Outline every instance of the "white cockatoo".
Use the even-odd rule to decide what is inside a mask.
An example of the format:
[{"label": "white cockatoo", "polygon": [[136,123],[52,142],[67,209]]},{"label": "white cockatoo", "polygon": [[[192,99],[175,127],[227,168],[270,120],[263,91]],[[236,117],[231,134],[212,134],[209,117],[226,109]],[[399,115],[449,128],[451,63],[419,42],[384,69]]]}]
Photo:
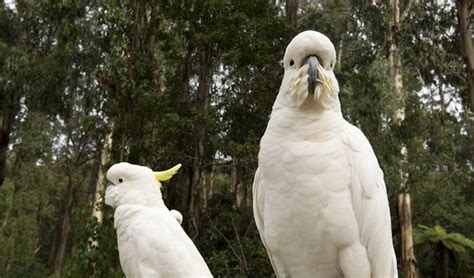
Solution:
[{"label": "white cockatoo", "polygon": [[273,267],[278,277],[375,277],[397,277],[397,266],[392,241],[390,212],[383,173],[370,144],[362,132],[343,118],[338,97],[338,83],[333,72],[336,61],[335,47],[326,36],[316,31],[306,31],[297,35],[287,47],[284,58],[284,77],[265,132],[261,140],[258,160],[259,166],[256,172],[253,188],[254,217],[264,245],[267,250]]},{"label": "white cockatoo", "polygon": [[143,277],[212,277],[207,265],[197,249],[180,225],[183,216],[177,211],[168,209],[162,200],[161,185],[160,181],[168,180],[178,171],[180,164],[166,171],[154,172],[149,168],[122,162],[114,165],[107,171],[107,179],[112,183],[107,189],[105,195],[105,203],[115,208],[114,219],[114,226],[116,230],[119,254],[122,269],[128,278]]}]

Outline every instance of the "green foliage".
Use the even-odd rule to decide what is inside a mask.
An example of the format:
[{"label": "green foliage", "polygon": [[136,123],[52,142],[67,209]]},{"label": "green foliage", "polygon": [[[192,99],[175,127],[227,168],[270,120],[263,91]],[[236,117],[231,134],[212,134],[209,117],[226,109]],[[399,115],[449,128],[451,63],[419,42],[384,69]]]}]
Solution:
[{"label": "green foliage", "polygon": [[422,225],[418,225],[414,232],[414,239],[417,244],[422,244],[428,242],[436,243],[440,242],[443,246],[452,251],[456,253],[462,254],[466,253],[466,248],[474,249],[474,241],[470,239],[459,233],[447,233],[446,229],[439,225],[436,225],[432,228]]},{"label": "green foliage", "polygon": [[[406,117],[399,125],[391,116],[398,103],[389,76],[389,45],[386,41],[392,13],[382,0],[373,5],[366,1],[300,1],[299,25],[296,30],[288,25],[284,16],[284,1],[277,6],[266,0],[106,1],[16,1],[15,10],[0,2],[0,119],[10,112],[13,116],[7,159],[7,177],[0,189],[0,277],[45,277],[52,275],[64,217],[69,216],[69,231],[65,239],[65,254],[62,277],[123,277],[119,264],[112,209],[99,205],[105,215],[101,225],[91,216],[101,155],[106,135],[113,131],[111,157],[105,168],[120,159],[160,169],[182,162],[182,172],[171,183],[162,185],[166,203],[188,216],[189,187],[196,155],[198,129],[204,126],[204,155],[201,167],[202,186],[213,190],[199,197],[198,234],[194,240],[216,277],[271,277],[273,272],[254,223],[250,204],[252,179],[257,163],[259,143],[280,85],[282,74],[281,60],[288,42],[299,31],[313,28],[331,37],[340,58],[335,71],[341,90],[339,95],[344,116],[367,135],[384,171],[392,213],[394,241],[398,241],[396,202],[399,191],[401,169],[408,174],[408,191],[413,195],[413,224],[424,223],[435,228],[420,225],[415,235],[419,244],[415,248],[420,273],[428,278],[438,274],[441,246],[457,253],[449,266],[456,274],[473,273],[472,241],[462,235],[474,235],[474,189],[472,135],[467,133],[468,120],[463,109],[465,105],[462,56],[460,52],[455,9],[449,2],[401,1],[402,12],[412,2],[400,30],[395,34],[402,57]],[[199,83],[207,73],[211,85],[203,101]],[[402,143],[407,146],[407,163],[400,163]],[[448,233],[439,225],[460,233]]]},{"label": "green foliage", "polygon": [[[105,208],[105,218],[102,224],[97,223],[96,217],[90,217],[90,208],[83,208],[77,215],[77,222],[82,222],[87,221],[83,227],[74,234],[73,239],[76,243],[76,247],[73,251],[71,256],[66,264],[64,273],[65,277],[124,277],[120,267],[118,256],[118,250],[116,240],[115,231],[113,227],[113,213],[111,208]],[[99,244],[94,244],[94,242]]]},{"label": "green foliage", "polygon": [[[448,233],[445,228],[439,225],[435,225],[433,228],[423,225],[418,225],[416,229],[414,229],[414,239],[416,244],[423,245],[430,245],[433,247],[421,251],[427,254],[424,256],[431,257],[438,265],[431,265],[431,269],[437,269],[444,264],[449,266],[453,269],[455,273],[466,273],[468,268],[473,266],[469,266],[470,262],[470,254],[473,254],[474,248],[474,241],[459,233]],[[422,272],[428,273],[430,272],[422,267]],[[449,262],[449,257],[454,258],[454,261]],[[445,256],[443,252],[447,252]]]},{"label": "green foliage", "polygon": [[206,227],[195,241],[198,248],[206,259],[210,269],[214,276],[219,277],[272,277],[273,273],[267,254],[261,243],[259,234],[253,221],[253,214],[251,208],[235,208],[235,197],[227,192],[225,193],[217,194],[209,201],[205,216],[200,224],[201,227]]}]

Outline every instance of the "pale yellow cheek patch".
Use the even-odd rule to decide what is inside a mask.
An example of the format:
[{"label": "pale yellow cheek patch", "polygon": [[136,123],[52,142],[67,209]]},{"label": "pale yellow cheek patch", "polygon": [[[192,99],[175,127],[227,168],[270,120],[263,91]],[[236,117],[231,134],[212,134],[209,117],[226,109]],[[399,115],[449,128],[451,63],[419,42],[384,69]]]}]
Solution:
[{"label": "pale yellow cheek patch", "polygon": [[332,94],[336,94],[335,89],[334,87],[333,89],[330,73],[326,70],[320,65],[318,65],[318,73],[319,71],[317,82],[318,82],[322,85],[321,86],[322,93]]},{"label": "pale yellow cheek patch", "polygon": [[293,91],[299,83],[301,81],[301,77],[300,77],[296,79],[292,82],[292,83],[290,87],[291,91]]}]

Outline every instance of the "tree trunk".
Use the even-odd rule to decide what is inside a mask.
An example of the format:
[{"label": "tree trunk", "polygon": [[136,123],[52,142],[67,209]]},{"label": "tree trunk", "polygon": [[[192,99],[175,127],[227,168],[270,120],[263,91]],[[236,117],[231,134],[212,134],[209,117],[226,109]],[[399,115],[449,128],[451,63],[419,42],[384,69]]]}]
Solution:
[{"label": "tree trunk", "polygon": [[343,47],[343,39],[342,36],[339,42],[337,57],[337,63],[336,68],[339,70],[341,70],[342,64]]},{"label": "tree trunk", "polygon": [[211,172],[209,176],[209,181],[207,185],[206,194],[206,199],[209,200],[212,198],[214,189],[214,181],[216,170],[216,166],[214,165],[213,164]]},{"label": "tree trunk", "polygon": [[[236,203],[238,208],[245,207],[247,206],[247,192],[248,192],[246,184],[244,183],[240,180],[240,181],[237,186],[237,193],[236,197],[237,203]],[[238,178],[241,179],[240,177]],[[240,175],[240,171],[239,174]]]},{"label": "tree trunk", "polygon": [[238,159],[234,158],[232,163],[231,174],[231,192],[235,194],[236,196],[237,192],[237,188],[239,181],[240,183],[240,178],[238,172],[237,164],[237,160]]},{"label": "tree trunk", "polygon": [[[401,148],[401,157],[399,165],[400,181],[400,194],[398,200],[398,212],[400,225],[401,257],[402,270],[405,278],[412,278],[417,276],[416,271],[416,261],[413,246],[412,224],[411,207],[411,199],[407,187],[408,174],[403,170],[404,166],[407,162],[407,149],[404,143]],[[397,39],[397,33],[400,29],[401,22],[399,0],[390,0],[390,4],[393,14],[390,24],[390,30],[388,36],[388,40],[390,44],[389,62],[390,68],[390,76],[394,89],[394,94],[396,98],[396,103],[394,111],[392,111],[392,117],[396,123],[401,124],[405,118],[405,95],[403,90],[402,67]]]},{"label": "tree trunk", "polygon": [[390,70],[390,76],[395,92],[396,104],[392,113],[392,118],[399,122],[403,121],[405,118],[405,96],[403,91],[402,68],[398,44],[396,34],[400,27],[400,19],[399,0],[390,0],[391,6],[393,10],[394,16],[392,20],[391,25],[390,31],[388,35],[388,40],[390,44],[389,62]]},{"label": "tree trunk", "polygon": [[209,175],[210,174],[204,173],[202,175],[202,182],[201,180],[202,186],[201,194],[200,198],[201,202],[201,207],[204,212],[207,208],[207,191]]},{"label": "tree trunk", "polygon": [[176,207],[176,201],[177,187],[178,179],[176,178],[172,178],[174,179],[171,179],[166,187],[165,196],[164,200],[167,207],[171,209]]},{"label": "tree trunk", "polygon": [[0,186],[3,185],[4,180],[6,176],[6,163],[7,159],[8,147],[10,140],[10,136],[12,129],[13,116],[10,110],[7,108],[4,112],[2,116],[2,124],[0,132]]},{"label": "tree trunk", "polygon": [[56,234],[52,249],[50,253],[49,262],[51,269],[53,273],[53,277],[61,277],[68,240],[69,236],[70,228],[70,217],[72,213],[73,205],[74,188],[74,184],[71,175],[68,179],[68,183],[65,195],[62,206],[62,217],[57,228]]},{"label": "tree trunk", "polygon": [[237,160],[235,157],[232,167],[231,173],[232,181],[232,185],[233,191],[235,195],[235,202],[236,207],[240,208],[243,204],[244,206],[246,201],[245,187],[242,182],[241,175],[238,158]]},{"label": "tree trunk", "polygon": [[444,85],[444,79],[442,75],[440,74],[438,75],[439,81],[439,88],[440,102],[441,110],[443,114],[446,113],[446,104],[445,100]]},{"label": "tree trunk", "polygon": [[205,175],[204,174],[203,185],[202,199],[203,201],[202,206],[205,211],[207,208],[209,199],[212,197],[213,192],[213,181],[215,173],[215,165],[213,165],[212,168],[211,172]]},{"label": "tree trunk", "polygon": [[93,214],[92,212],[93,217],[96,217],[98,223],[102,225],[103,219],[103,211],[101,207],[102,200],[102,196],[104,192],[106,181],[105,172],[106,174],[106,169],[103,168],[109,163],[111,159],[111,155],[112,141],[113,135],[114,121],[110,120],[108,127],[108,131],[104,140],[104,143],[100,153],[100,162],[97,181],[96,183],[95,194],[93,205]]},{"label": "tree trunk", "polygon": [[11,134],[13,126],[13,122],[15,117],[15,112],[18,101],[17,97],[15,93],[13,93],[10,99],[10,103],[4,105],[2,117],[2,123],[0,131],[0,186],[2,186],[6,176],[6,166],[8,150],[10,139]]},{"label": "tree trunk", "polygon": [[[96,218],[99,225],[103,224],[103,209],[102,205],[103,199],[102,197],[105,189],[106,179],[105,174],[107,170],[103,168],[110,162],[111,156],[112,141],[113,135],[114,121],[111,119],[108,124],[108,131],[104,139],[104,143],[100,152],[100,163],[98,171],[98,175],[96,183],[93,206],[92,216]],[[91,246],[98,246],[98,241],[91,238]]]},{"label": "tree trunk", "polygon": [[[188,45],[186,55],[182,64],[183,65],[182,69],[179,92],[178,96],[179,98],[176,108],[180,116],[184,118],[188,116],[189,114],[187,102],[189,98],[189,81],[191,77],[192,61],[192,56],[194,49]],[[175,208],[177,201],[177,187],[178,179],[173,177],[167,187],[166,192],[166,198],[165,202],[169,208]],[[185,144],[185,140],[183,135],[180,135],[176,140],[174,146],[175,151],[179,154],[183,152]],[[190,198],[188,193],[188,200]],[[185,221],[185,227],[187,224]]]},{"label": "tree trunk", "polygon": [[290,26],[296,28],[298,23],[297,21],[298,1],[299,0],[286,0],[286,4],[285,9],[287,20]]},{"label": "tree trunk", "polygon": [[466,86],[467,94],[470,99],[470,105],[471,113],[474,113],[474,53],[473,40],[472,33],[473,31],[470,25],[471,23],[471,18],[472,2],[469,0],[458,0],[456,1],[458,20],[458,26],[460,33],[462,53],[463,53],[464,59],[466,66],[466,72],[467,76],[466,81]]},{"label": "tree trunk", "polygon": [[403,277],[417,277],[416,270],[416,261],[414,255],[413,245],[412,226],[411,203],[411,199],[409,193],[400,193],[398,201],[398,212],[400,229],[401,247],[401,258],[402,268],[404,275]]},{"label": "tree trunk", "polygon": [[470,99],[470,111],[468,119],[468,131],[470,139],[471,151],[474,151],[474,54],[473,39],[472,35],[474,31],[474,27],[471,26],[471,21],[472,1],[468,0],[457,0],[456,2],[458,19],[458,25],[461,41],[461,48],[466,66],[466,95],[465,99]]},{"label": "tree trunk", "polygon": [[442,267],[442,277],[445,278],[449,278],[449,249],[445,247],[441,242],[440,245],[441,243]]},{"label": "tree trunk", "polygon": [[[188,212],[187,223],[188,231],[192,239],[196,238],[199,232],[198,227],[198,221],[200,205],[200,196],[202,177],[202,162],[203,156],[201,156],[201,150],[204,150],[201,138],[202,136],[202,132],[198,132],[196,135],[195,153],[193,158],[191,175],[190,184],[188,195]],[[201,129],[204,127],[200,127]]]},{"label": "tree trunk", "polygon": [[199,80],[197,99],[198,114],[195,123],[195,151],[192,166],[192,174],[190,186],[190,192],[188,200],[188,227],[194,229],[189,231],[191,236],[196,237],[198,233],[198,228],[197,224],[200,210],[200,199],[202,187],[203,173],[203,164],[205,157],[206,122],[209,106],[209,98],[211,86],[211,59],[209,45],[200,51],[200,66],[201,66],[198,80]]},{"label": "tree trunk", "polygon": [[[126,134],[122,130],[120,145],[120,153],[119,157],[120,162],[123,162],[127,160],[126,155],[127,157],[127,151],[128,139]],[[126,113],[128,113],[127,111]],[[126,115],[125,116],[126,118]]]}]

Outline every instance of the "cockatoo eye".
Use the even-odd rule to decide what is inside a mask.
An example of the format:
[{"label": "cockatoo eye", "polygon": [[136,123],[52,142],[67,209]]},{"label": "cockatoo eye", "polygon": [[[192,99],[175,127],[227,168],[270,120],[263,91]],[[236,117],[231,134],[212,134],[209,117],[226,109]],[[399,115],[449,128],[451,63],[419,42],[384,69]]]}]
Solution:
[{"label": "cockatoo eye", "polygon": [[292,66],[294,65],[294,60],[290,60],[290,61],[289,65]]},{"label": "cockatoo eye", "polygon": [[123,181],[122,177],[121,179],[120,177],[118,180],[119,183],[122,183]]}]

